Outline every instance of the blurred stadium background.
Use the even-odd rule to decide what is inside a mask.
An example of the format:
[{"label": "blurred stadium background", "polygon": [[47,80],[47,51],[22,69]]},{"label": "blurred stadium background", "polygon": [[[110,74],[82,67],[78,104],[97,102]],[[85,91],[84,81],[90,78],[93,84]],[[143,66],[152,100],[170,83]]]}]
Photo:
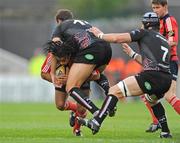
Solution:
[{"label": "blurred stadium background", "polygon": [[[43,46],[50,38],[53,28],[55,27],[54,16],[56,12],[59,8],[67,8],[72,10],[76,18],[86,20],[103,30],[105,32],[118,32],[129,31],[134,28],[139,27],[141,18],[144,12],[150,11],[150,0],[105,0],[101,1],[91,0],[0,0],[0,74],[0,102],[52,102],[54,97],[54,90],[52,85],[47,82],[42,80],[39,75],[40,71],[40,67],[45,56],[43,53]],[[112,44],[113,48],[113,58],[105,73],[108,76],[111,83],[112,84],[128,75],[133,74],[141,70],[141,67],[128,58],[121,50],[118,45]],[[179,14],[180,2],[179,0],[169,0],[169,12],[176,17],[177,20],[180,24],[180,18]],[[98,95],[101,91],[93,83],[92,85],[94,94]],[[180,97],[180,84],[178,84],[177,90],[179,91],[177,93]],[[178,48],[178,53],[180,56],[180,45]],[[136,47],[136,43],[132,45]]]}]

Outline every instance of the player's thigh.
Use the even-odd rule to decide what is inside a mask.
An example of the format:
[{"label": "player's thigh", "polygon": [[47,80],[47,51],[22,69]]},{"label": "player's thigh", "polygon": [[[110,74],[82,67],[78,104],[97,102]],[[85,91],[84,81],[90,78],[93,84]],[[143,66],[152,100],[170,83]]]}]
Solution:
[{"label": "player's thigh", "polygon": [[80,87],[85,80],[88,79],[88,78],[91,74],[96,66],[97,65],[89,64],[77,63],[73,63],[73,64],[70,69],[68,77],[66,86],[66,90],[69,91],[72,87],[77,86],[75,87]]},{"label": "player's thigh", "polygon": [[125,96],[139,96],[143,94],[143,92],[139,86],[137,82],[135,77],[133,76],[131,76],[127,78],[122,81],[121,81],[117,84],[111,87],[109,91],[109,95],[110,94],[116,95],[119,98],[121,98]]}]

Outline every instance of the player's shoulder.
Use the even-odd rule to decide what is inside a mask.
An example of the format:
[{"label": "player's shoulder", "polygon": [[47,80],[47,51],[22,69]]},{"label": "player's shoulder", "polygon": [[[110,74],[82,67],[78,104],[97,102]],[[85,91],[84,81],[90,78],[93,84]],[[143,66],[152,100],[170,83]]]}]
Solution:
[{"label": "player's shoulder", "polygon": [[166,24],[171,23],[172,24],[176,24],[177,22],[176,18],[173,16],[169,14],[167,14],[164,18],[164,19],[166,22]]},{"label": "player's shoulder", "polygon": [[66,20],[61,23],[60,26],[64,26],[68,25],[73,24],[74,20],[75,19],[68,19],[70,20]]},{"label": "player's shoulder", "polygon": [[68,19],[70,20],[66,20],[57,25],[56,29],[62,31],[63,31],[69,27],[71,27],[69,26],[73,24],[73,19]]},{"label": "player's shoulder", "polygon": [[145,29],[138,28],[136,29],[135,29],[130,32],[132,34],[130,35],[143,34],[147,32],[147,30]]}]

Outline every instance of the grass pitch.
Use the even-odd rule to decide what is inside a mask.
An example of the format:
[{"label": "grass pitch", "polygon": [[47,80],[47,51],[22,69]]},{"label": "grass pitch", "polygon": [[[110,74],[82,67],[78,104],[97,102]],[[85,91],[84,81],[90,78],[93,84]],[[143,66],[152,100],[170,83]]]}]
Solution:
[{"label": "grass pitch", "polygon": [[[99,133],[95,135],[92,135],[90,130],[82,126],[83,137],[75,137],[72,133],[72,129],[69,125],[69,111],[61,112],[56,109],[54,104],[34,103],[0,103],[0,143],[180,143],[180,120],[179,116],[175,112],[167,103],[163,103],[167,112],[168,120],[170,129],[174,139],[160,139],[159,136],[160,131],[153,133],[145,133],[145,130],[151,121],[149,114],[145,106],[142,102],[135,103],[118,103],[118,110],[116,116],[112,118],[108,117],[103,124]],[[87,118],[91,117],[90,112]],[[100,103],[97,104],[100,105]]]}]

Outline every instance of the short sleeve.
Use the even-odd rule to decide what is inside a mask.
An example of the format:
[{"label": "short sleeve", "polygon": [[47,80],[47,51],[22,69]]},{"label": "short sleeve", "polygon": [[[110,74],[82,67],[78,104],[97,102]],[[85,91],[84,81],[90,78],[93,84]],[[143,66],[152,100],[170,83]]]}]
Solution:
[{"label": "short sleeve", "polygon": [[133,42],[139,41],[144,35],[145,33],[146,32],[142,29],[136,29],[132,31],[131,30],[130,35]]}]

